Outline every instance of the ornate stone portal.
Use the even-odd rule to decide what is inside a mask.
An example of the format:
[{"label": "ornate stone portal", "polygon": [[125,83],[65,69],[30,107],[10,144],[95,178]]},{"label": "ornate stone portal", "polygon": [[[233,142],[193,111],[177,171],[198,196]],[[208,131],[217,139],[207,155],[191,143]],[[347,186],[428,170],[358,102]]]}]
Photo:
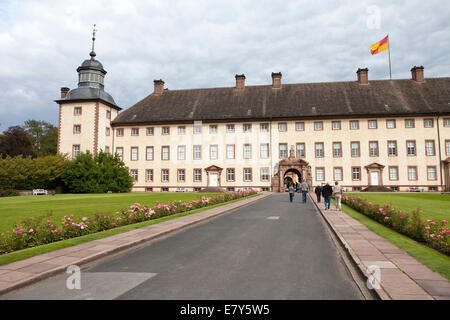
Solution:
[{"label": "ornate stone portal", "polygon": [[295,157],[295,152],[293,147],[291,145],[291,149],[289,153],[289,158],[285,159],[279,161],[278,166],[278,172],[275,173],[273,177],[273,192],[283,192],[286,187],[284,181],[285,177],[290,173],[295,173],[298,177],[298,182],[304,180],[308,183],[312,185],[311,168],[305,160]]}]

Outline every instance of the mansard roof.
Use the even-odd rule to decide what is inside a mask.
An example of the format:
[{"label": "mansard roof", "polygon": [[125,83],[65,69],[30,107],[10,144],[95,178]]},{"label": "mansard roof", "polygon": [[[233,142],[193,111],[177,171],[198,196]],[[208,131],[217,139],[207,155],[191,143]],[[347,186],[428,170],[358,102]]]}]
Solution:
[{"label": "mansard roof", "polygon": [[358,117],[430,114],[450,114],[450,77],[443,78],[426,78],[424,82],[417,82],[410,79],[388,80],[372,80],[366,85],[360,84],[356,81],[344,82],[283,84],[281,88],[274,88],[270,85],[250,86],[240,89],[233,87],[180,90],[164,90],[162,94],[151,94],[123,112],[113,121],[113,125],[120,125],[169,122],[191,122],[196,120],[209,121],[219,121],[271,119],[305,118],[358,116]]}]

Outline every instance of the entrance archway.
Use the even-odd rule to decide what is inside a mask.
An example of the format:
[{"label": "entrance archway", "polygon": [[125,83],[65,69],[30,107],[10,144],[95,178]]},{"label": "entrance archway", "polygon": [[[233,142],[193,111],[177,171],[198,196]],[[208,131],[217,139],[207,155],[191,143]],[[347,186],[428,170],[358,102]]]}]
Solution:
[{"label": "entrance archway", "polygon": [[300,183],[302,180],[302,175],[300,171],[294,168],[290,168],[284,172],[284,177],[283,179],[284,183],[284,187],[287,188],[290,182],[291,183],[297,184]]},{"label": "entrance archway", "polygon": [[285,189],[285,177],[290,177],[295,181],[300,182],[305,179],[306,183],[311,184],[312,180],[311,173],[311,169],[309,165],[305,160],[295,157],[294,152],[291,152],[289,158],[281,160],[278,164],[278,172],[275,173],[272,180],[273,182],[273,192],[283,192]]}]

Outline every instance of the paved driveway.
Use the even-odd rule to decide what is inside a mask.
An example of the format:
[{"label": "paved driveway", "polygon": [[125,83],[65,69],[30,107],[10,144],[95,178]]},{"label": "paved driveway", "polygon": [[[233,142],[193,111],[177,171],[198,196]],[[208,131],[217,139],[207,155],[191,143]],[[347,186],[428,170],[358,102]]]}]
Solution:
[{"label": "paved driveway", "polygon": [[99,263],[81,271],[81,290],[68,290],[65,285],[69,274],[59,275],[26,288],[9,293],[0,299],[359,299],[363,298],[344,265],[322,222],[310,202],[302,205],[300,196],[296,195],[294,203],[290,203],[287,192],[274,195],[215,219],[150,243],[143,247]]}]

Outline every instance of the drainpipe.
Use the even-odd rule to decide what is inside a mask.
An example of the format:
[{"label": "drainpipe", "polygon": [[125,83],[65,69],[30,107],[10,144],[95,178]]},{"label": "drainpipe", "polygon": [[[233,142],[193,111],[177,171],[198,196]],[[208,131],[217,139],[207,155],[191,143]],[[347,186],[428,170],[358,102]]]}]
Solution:
[{"label": "drainpipe", "polygon": [[437,116],[437,128],[438,140],[439,158],[440,177],[440,181],[441,193],[443,190],[443,181],[442,166],[442,162],[441,147],[440,130],[439,113]]},{"label": "drainpipe", "polygon": [[270,134],[270,154],[270,164],[271,188],[272,193],[273,191],[273,162],[272,137],[272,118],[270,118],[269,126]]}]

